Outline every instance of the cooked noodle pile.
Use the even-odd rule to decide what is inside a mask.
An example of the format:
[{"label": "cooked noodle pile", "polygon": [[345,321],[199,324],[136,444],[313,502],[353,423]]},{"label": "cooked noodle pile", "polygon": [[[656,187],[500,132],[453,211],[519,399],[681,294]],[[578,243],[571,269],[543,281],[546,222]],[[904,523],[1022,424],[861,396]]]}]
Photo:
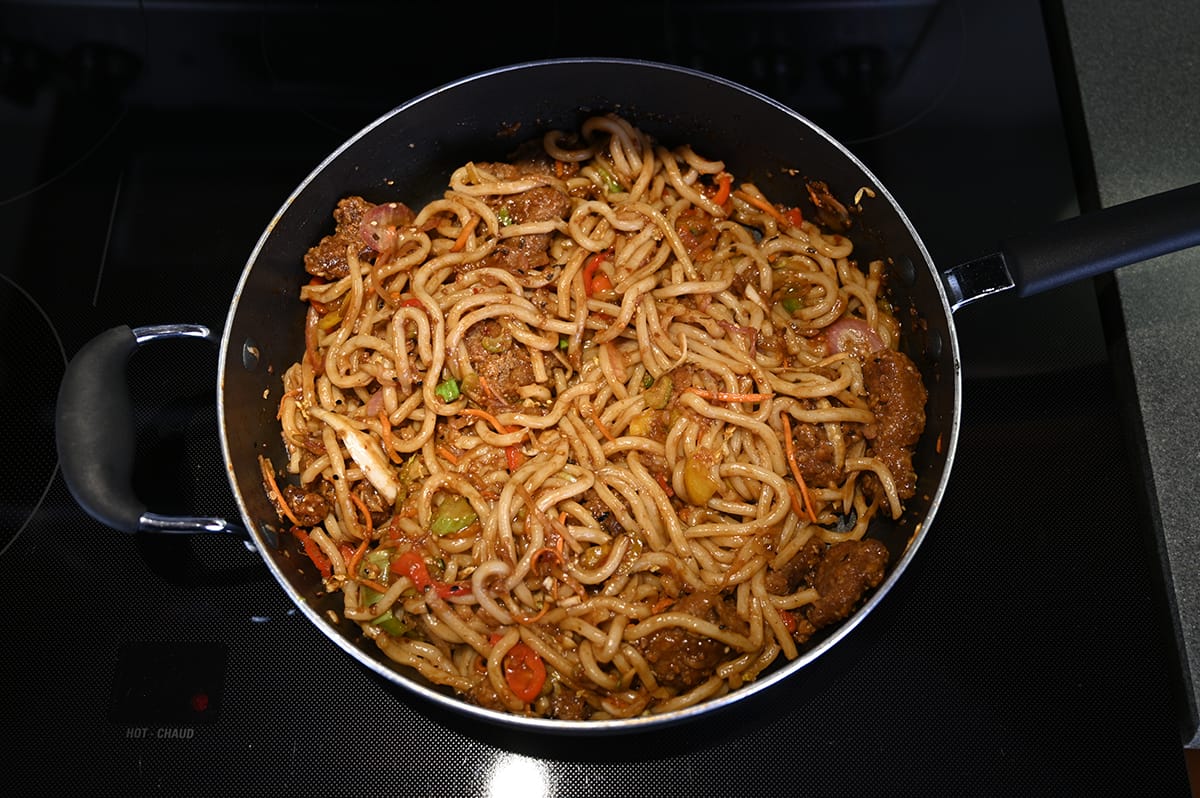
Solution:
[{"label": "cooked noodle pile", "polygon": [[924,426],[925,392],[915,366],[898,350],[899,324],[886,300],[884,264],[853,261],[848,212],[821,183],[796,183],[805,208],[778,205],[689,146],[667,149],[619,117],[592,117],[576,132],[552,132],[503,163],[469,163],[453,172],[445,195],[418,210],[346,197],[334,213],[338,228],[308,252],[306,353],[286,371],[279,415],[288,458],[278,471],[263,458],[264,485],[301,550],[387,656],[487,708],[564,719],[615,718],[677,710],[739,688],[781,657],[794,659],[811,634],[846,617],[884,576],[889,552],[864,534],[877,512],[897,517],[916,488],[910,453]]}]

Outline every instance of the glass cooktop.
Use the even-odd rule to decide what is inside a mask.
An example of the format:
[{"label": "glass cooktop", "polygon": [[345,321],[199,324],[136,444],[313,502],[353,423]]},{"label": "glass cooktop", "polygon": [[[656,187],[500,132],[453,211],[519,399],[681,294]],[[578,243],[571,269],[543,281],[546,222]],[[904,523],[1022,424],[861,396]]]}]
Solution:
[{"label": "glass cooktop", "polygon": [[[845,142],[891,189],[943,268],[985,253],[1000,239],[1077,213],[1072,146],[1053,65],[1066,43],[1048,34],[1040,4],[1031,1],[633,2],[442,7],[436,4],[255,2],[10,2],[0,5],[0,302],[7,325],[0,370],[13,402],[0,427],[7,452],[0,481],[0,594],[9,610],[0,662],[0,721],[10,750],[0,783],[27,794],[201,794],[608,795],[1187,794],[1171,641],[1147,530],[1128,487],[1138,479],[1124,448],[1104,320],[1092,283],[1025,300],[996,297],[957,315],[964,379],[962,431],[950,487],[920,555],[887,599],[845,640],[794,679],[728,711],[653,735],[559,739],[480,726],[406,694],[349,658],[300,615],[254,551],[235,538],[125,536],[90,519],[72,500],[56,467],[53,406],[65,362],[89,339],[112,326],[186,322],[220,327],[250,249],[290,191],[349,135],[399,103],[448,81],[499,65],[541,58],[602,55],[660,60],[718,73],[786,102]],[[135,489],[156,512],[237,517],[220,454],[214,393],[217,352],[205,341],[171,342],[137,351],[128,366],[136,440]]]}]

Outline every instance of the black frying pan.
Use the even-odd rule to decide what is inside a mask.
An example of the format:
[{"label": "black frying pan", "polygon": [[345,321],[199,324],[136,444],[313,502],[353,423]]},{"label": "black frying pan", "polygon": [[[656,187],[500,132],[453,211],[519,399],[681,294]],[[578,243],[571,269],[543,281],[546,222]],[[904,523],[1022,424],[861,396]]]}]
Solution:
[{"label": "black frying pan", "polygon": [[[165,517],[151,512],[131,491],[133,434],[123,371],[131,351],[157,337],[187,335],[219,340],[211,330],[187,325],[109,330],[87,344],[71,362],[61,385],[57,414],[58,447],[64,476],[77,501],[98,520],[125,532],[244,532],[298,608],[335,643],[373,671],[446,707],[492,722],[559,732],[619,732],[675,722],[724,707],[793,675],[851,632],[899,580],[930,530],[950,473],[957,442],[961,396],[959,355],[952,313],[963,304],[1009,288],[1026,295],[1200,242],[1200,186],[1195,185],[1055,225],[1045,232],[1005,242],[996,253],[942,272],[936,267],[902,209],[882,184],[843,146],[795,112],[754,91],[713,76],[673,66],[631,60],[577,59],[529,63],[498,69],[443,86],[398,107],[360,132],[318,166],[284,203],[251,253],[231,304],[220,346],[217,401],[226,468],[241,511],[240,520]],[[467,160],[502,160],[517,144],[550,129],[575,129],[586,115],[614,110],[667,145],[690,143],[698,152],[722,159],[738,180],[752,180],[775,202],[798,203],[805,197],[804,178],[823,179],[845,203],[867,186],[852,235],[860,261],[884,257],[891,265],[894,304],[911,310],[902,346],[921,368],[928,389],[927,430],[915,454],[919,489],[900,520],[880,519],[871,531],[893,554],[887,578],[852,617],[813,642],[802,656],[730,695],[673,715],[618,721],[572,722],[515,717],[469,705],[387,660],[352,622],[332,622],[325,611],[339,608],[334,598],[319,598],[319,578],[295,556],[283,556],[275,512],[262,491],[258,455],[284,460],[275,416],[282,370],[302,353],[304,305],[296,299],[305,251],[332,228],[331,212],[339,197],[357,193],[372,201],[403,200],[415,206],[441,194],[452,170]]]}]

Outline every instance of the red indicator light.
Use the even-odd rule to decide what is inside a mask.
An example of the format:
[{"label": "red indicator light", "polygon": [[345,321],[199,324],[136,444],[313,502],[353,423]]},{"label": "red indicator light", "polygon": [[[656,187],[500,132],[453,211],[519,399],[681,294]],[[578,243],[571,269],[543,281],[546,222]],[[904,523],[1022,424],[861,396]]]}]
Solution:
[{"label": "red indicator light", "polygon": [[192,709],[198,712],[202,712],[208,709],[209,705],[209,696],[205,693],[197,693],[192,696],[191,701]]}]

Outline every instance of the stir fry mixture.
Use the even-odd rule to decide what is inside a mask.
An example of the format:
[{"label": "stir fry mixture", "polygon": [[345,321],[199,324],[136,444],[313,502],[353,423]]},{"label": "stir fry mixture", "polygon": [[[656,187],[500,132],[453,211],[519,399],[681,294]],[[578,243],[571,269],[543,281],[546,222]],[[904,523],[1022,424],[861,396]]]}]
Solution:
[{"label": "stir fry mixture", "polygon": [[279,417],[287,462],[261,461],[264,486],[300,556],[388,657],[471,702],[497,711],[571,720],[622,718],[678,710],[737,690],[777,661],[796,658],[813,634],[848,617],[886,574],[890,552],[868,532],[878,513],[898,517],[917,488],[911,453],[924,428],[925,389],[915,364],[899,350],[900,325],[887,298],[885,265],[857,262],[850,236],[854,214],[820,182],[798,180],[794,205],[778,204],[716,160],[685,145],[669,149],[619,116],[603,115],[528,143],[503,162],[470,162],[453,171],[444,194],[420,208],[347,196],[332,209],[335,226],[305,257],[306,351],[285,371]]}]

